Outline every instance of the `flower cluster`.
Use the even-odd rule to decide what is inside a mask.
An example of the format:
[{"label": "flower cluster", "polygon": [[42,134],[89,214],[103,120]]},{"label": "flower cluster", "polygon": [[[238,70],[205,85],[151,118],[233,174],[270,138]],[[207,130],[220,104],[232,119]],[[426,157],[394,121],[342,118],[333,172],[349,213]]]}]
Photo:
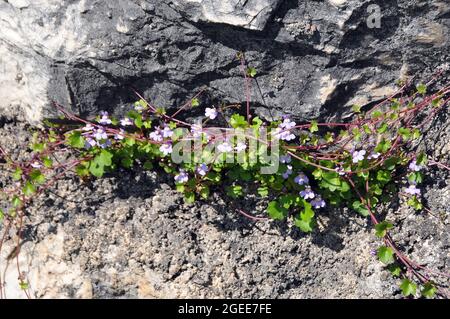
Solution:
[{"label": "flower cluster", "polygon": [[290,141],[295,139],[295,135],[290,131],[296,126],[296,122],[292,121],[288,118],[284,118],[283,122],[279,124],[279,126],[275,129],[274,134],[274,136],[282,140],[286,141]]},{"label": "flower cluster", "polygon": [[[409,184],[408,187],[405,188],[405,193],[412,195],[420,195],[421,193],[420,189],[417,188],[417,182],[413,180],[409,180]],[[414,161],[411,161],[408,167],[410,172],[418,172],[422,170],[423,168],[423,166],[417,164],[416,160],[412,160]]]}]

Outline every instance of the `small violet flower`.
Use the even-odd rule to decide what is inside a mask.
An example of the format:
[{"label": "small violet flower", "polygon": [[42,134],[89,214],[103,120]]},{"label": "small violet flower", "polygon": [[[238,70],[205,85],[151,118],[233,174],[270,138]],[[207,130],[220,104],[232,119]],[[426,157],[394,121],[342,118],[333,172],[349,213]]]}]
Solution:
[{"label": "small violet flower", "polygon": [[284,164],[291,163],[292,158],[291,157],[288,153],[287,155],[284,155],[280,156],[280,162]]},{"label": "small violet flower", "polygon": [[206,164],[202,163],[202,164],[198,166],[196,170],[199,175],[204,176],[207,174],[208,170],[208,166]]},{"label": "small violet flower", "polygon": [[292,168],[292,166],[291,165],[287,165],[287,169],[286,172],[283,173],[282,176],[284,179],[288,179],[291,174],[293,173]]},{"label": "small violet flower", "polygon": [[163,154],[163,156],[167,156],[168,154],[172,153],[172,145],[170,144],[165,144],[161,145],[159,149]]},{"label": "small violet flower", "polygon": [[189,177],[187,173],[183,170],[180,170],[178,175],[175,176],[174,179],[176,183],[186,183],[188,181]]},{"label": "small violet flower", "polygon": [[420,189],[416,188],[416,185],[414,184],[409,185],[406,189],[405,187],[405,192],[412,195],[420,195],[421,193]]},{"label": "small violet flower", "polygon": [[247,147],[247,145],[246,144],[242,142],[238,142],[235,148],[236,152],[238,153],[244,151]]},{"label": "small violet flower", "polygon": [[99,146],[102,148],[106,148],[111,146],[112,144],[113,143],[109,140],[105,140],[104,143],[100,144]]},{"label": "small violet flower", "polygon": [[306,188],[304,190],[300,191],[300,196],[301,196],[305,199],[312,199],[316,196],[315,195],[310,186],[306,186]]},{"label": "small violet flower", "polygon": [[164,138],[168,138],[172,137],[173,133],[173,131],[167,126],[165,126],[163,130],[162,129],[161,133],[163,137]]},{"label": "small violet flower", "polygon": [[85,141],[85,148],[88,149],[89,149],[97,145],[96,139],[95,141],[94,139],[89,137]]},{"label": "small violet flower", "polygon": [[103,128],[100,128],[96,130],[94,134],[94,138],[98,141],[105,140],[109,137],[108,136],[106,132]]},{"label": "small violet flower", "polygon": [[216,118],[218,114],[217,110],[214,108],[205,108],[205,116],[212,120]]},{"label": "small violet flower", "polygon": [[304,173],[300,173],[296,178],[295,176],[294,182],[300,185],[308,184],[309,183],[309,179],[308,178]]},{"label": "small violet flower", "polygon": [[42,167],[40,163],[37,161],[34,162],[30,164],[31,166],[32,167],[36,169],[38,169]]},{"label": "small violet flower", "polygon": [[126,117],[120,120],[120,122],[121,126],[129,126],[133,125],[133,122],[129,119],[131,118]]},{"label": "small violet flower", "polygon": [[226,141],[222,143],[217,146],[217,150],[222,153],[228,152],[232,152],[233,150],[233,149],[230,143]]},{"label": "small violet flower", "polygon": [[158,142],[162,142],[163,140],[163,136],[161,134],[159,129],[157,129],[157,130],[150,133],[149,135],[150,139],[152,139],[154,141]]},{"label": "small violet flower", "polygon": [[110,124],[112,123],[109,117],[108,112],[104,111],[102,111],[101,114],[100,120],[98,122],[101,124],[105,125]]},{"label": "small violet flower", "polygon": [[114,135],[114,137],[116,140],[120,140],[124,139],[125,135],[125,131],[122,129],[120,129],[119,132]]},{"label": "small violet flower", "polygon": [[94,126],[89,123],[81,130],[88,132],[93,130],[94,128]]},{"label": "small violet flower", "polygon": [[421,165],[417,165],[416,160],[414,160],[409,164],[409,168],[411,171],[415,171],[417,172],[423,169],[423,166]]},{"label": "small violet flower", "polygon": [[317,208],[316,209],[325,207],[326,205],[325,201],[322,199],[320,195],[319,195],[313,199],[310,203],[313,207],[313,208]]},{"label": "small violet flower", "polygon": [[358,163],[360,161],[364,160],[364,155],[365,157],[366,152],[365,150],[362,150],[358,151],[354,151],[352,154],[352,159],[353,163]]},{"label": "small violet flower", "polygon": [[334,170],[341,176],[342,176],[346,174],[345,170],[343,169],[345,168],[339,167],[338,167]]},{"label": "small violet flower", "polygon": [[366,158],[371,159],[375,159],[379,158],[379,157],[381,154],[377,152],[373,152]]}]

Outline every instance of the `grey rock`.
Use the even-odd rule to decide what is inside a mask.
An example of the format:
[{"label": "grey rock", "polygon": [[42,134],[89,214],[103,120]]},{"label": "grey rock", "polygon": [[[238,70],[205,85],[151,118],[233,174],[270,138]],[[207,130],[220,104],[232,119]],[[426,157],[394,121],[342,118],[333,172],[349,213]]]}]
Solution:
[{"label": "grey rock", "polygon": [[[55,116],[53,100],[84,116],[93,116],[103,109],[120,114],[126,111],[137,98],[133,90],[140,92],[155,105],[171,108],[181,105],[201,89],[208,88],[201,98],[204,106],[224,102],[241,103],[245,101],[242,74],[235,54],[244,50],[249,64],[259,71],[252,85],[252,107],[259,114],[269,118],[284,113],[291,114],[303,120],[344,116],[352,104],[366,104],[389,95],[395,90],[394,83],[397,79],[420,72],[425,78],[448,60],[450,19],[448,2],[439,0],[418,2],[410,0],[371,1],[343,0],[315,1],[236,0],[220,1],[155,0],[35,1],[16,0],[0,2],[0,111],[3,116],[19,117],[35,123],[45,116]],[[379,4],[381,11],[381,29],[367,27],[368,4]],[[200,110],[185,115],[199,115]]]}]

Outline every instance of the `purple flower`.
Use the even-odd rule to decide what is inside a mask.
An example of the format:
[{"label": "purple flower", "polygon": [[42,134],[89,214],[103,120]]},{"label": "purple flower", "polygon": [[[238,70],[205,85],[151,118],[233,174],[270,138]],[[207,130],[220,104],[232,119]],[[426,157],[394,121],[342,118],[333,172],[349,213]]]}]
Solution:
[{"label": "purple flower", "polygon": [[417,165],[416,160],[414,160],[409,164],[409,168],[411,171],[415,171],[417,172],[423,169],[423,166],[421,165]]},{"label": "purple flower", "polygon": [[114,135],[114,137],[116,140],[120,140],[124,139],[125,135],[125,131],[122,129],[120,129],[119,132]]},{"label": "purple flower", "polygon": [[99,145],[101,148],[106,148],[111,146],[112,144],[112,142],[108,139],[103,142],[103,143]]},{"label": "purple flower", "polygon": [[97,144],[96,140],[92,139],[94,138],[88,137],[85,141],[85,148],[88,149],[89,149],[96,146]]},{"label": "purple flower", "polygon": [[280,156],[280,162],[285,164],[290,163],[291,163],[292,158],[291,157],[289,154],[284,155]]},{"label": "purple flower", "polygon": [[364,155],[365,157],[366,152],[365,150],[362,150],[358,151],[354,151],[352,154],[352,159],[353,163],[358,163],[360,161],[364,160]]},{"label": "purple flower", "polygon": [[222,143],[217,146],[217,150],[222,153],[228,152],[232,152],[233,150],[233,149],[230,143],[226,141]]},{"label": "purple flower", "polygon": [[315,195],[310,186],[306,186],[304,190],[300,191],[300,195],[305,199],[312,199],[316,196]]},{"label": "purple flower", "polygon": [[289,130],[296,126],[296,122],[292,121],[288,118],[285,118],[281,124],[280,123],[279,127],[286,130]]},{"label": "purple flower", "polygon": [[175,182],[178,183],[186,183],[188,181],[189,177],[187,173],[183,170],[182,169],[178,172],[180,173],[174,177]]},{"label": "purple flower", "polygon": [[300,173],[296,178],[295,176],[294,182],[300,185],[308,184],[309,183],[309,179],[308,178],[304,173]]},{"label": "purple flower", "polygon": [[126,117],[120,120],[120,122],[121,126],[129,126],[133,125],[133,122],[129,119],[131,118]]},{"label": "purple flower", "polygon": [[316,209],[325,207],[326,205],[325,201],[322,199],[320,195],[319,195],[313,199],[310,203],[313,207],[313,208],[317,208]]},{"label": "purple flower", "polygon": [[292,166],[291,165],[287,165],[287,169],[285,173],[282,174],[282,176],[284,179],[288,179],[291,174],[293,173],[292,168]]},{"label": "purple flower", "polygon": [[416,185],[414,184],[409,185],[406,189],[405,187],[405,192],[412,195],[420,195],[421,193],[420,189],[416,188]]},{"label": "purple flower", "polygon": [[106,132],[103,128],[100,128],[96,130],[94,134],[94,138],[98,141],[105,140],[109,137],[108,136]]},{"label": "purple flower", "polygon": [[238,142],[235,148],[236,152],[239,152],[237,153],[244,151],[247,147],[247,145],[246,144],[242,142]]},{"label": "purple flower", "polygon": [[141,103],[137,102],[136,104],[135,102],[134,109],[140,113],[141,112],[144,110],[144,107]]},{"label": "purple flower", "polygon": [[93,126],[89,123],[81,130],[88,132],[93,130],[94,128],[94,126]]},{"label": "purple flower", "polygon": [[199,124],[193,124],[191,127],[191,132],[193,137],[196,138],[200,137],[202,134],[202,126]]},{"label": "purple flower", "polygon": [[206,164],[202,163],[202,164],[198,166],[196,170],[199,175],[204,176],[207,174],[208,170],[208,166]]},{"label": "purple flower", "polygon": [[101,124],[105,125],[110,124],[112,123],[110,119],[109,118],[108,112],[104,111],[101,112],[101,117],[99,121],[97,121]]},{"label": "purple flower", "polygon": [[37,161],[35,161],[29,165],[32,165],[30,166],[36,169],[38,169],[42,167],[42,165]]},{"label": "purple flower", "polygon": [[379,158],[379,157],[381,154],[377,152],[373,152],[366,158],[371,159],[375,159]]},{"label": "purple flower", "polygon": [[150,139],[152,139],[154,141],[158,142],[162,142],[163,140],[163,135],[162,137],[161,133],[159,129],[158,129],[154,131],[149,134]]},{"label": "purple flower", "polygon": [[337,167],[335,170],[338,174],[342,176],[346,174],[345,170],[343,170],[345,169],[341,167]]},{"label": "purple flower", "polygon": [[205,116],[213,120],[214,119],[217,117],[218,113],[216,109],[214,108],[205,108]]},{"label": "purple flower", "polygon": [[173,131],[167,126],[165,126],[163,130],[162,129],[161,133],[163,137],[164,138],[168,138],[172,137],[173,133]]},{"label": "purple flower", "polygon": [[290,141],[294,139],[295,139],[295,135],[293,134],[288,130],[286,130],[280,127],[277,127],[274,132],[275,137],[281,139],[281,140]]},{"label": "purple flower", "polygon": [[172,153],[172,145],[168,143],[169,144],[164,144],[160,146],[159,150],[163,153],[163,156],[167,156],[168,154]]}]

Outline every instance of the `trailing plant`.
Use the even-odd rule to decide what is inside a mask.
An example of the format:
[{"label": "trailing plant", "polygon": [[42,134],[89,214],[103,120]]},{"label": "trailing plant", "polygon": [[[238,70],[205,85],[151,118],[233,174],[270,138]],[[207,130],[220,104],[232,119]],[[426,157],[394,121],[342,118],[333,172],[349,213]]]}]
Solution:
[{"label": "trailing plant", "polygon": [[[225,193],[233,199],[244,198],[249,191],[267,202],[267,217],[276,220],[288,220],[305,233],[313,232],[319,212],[327,206],[347,207],[372,221],[375,235],[383,241],[376,253],[379,259],[394,276],[400,278],[399,288],[405,296],[415,296],[419,285],[422,297],[447,296],[446,289],[433,282],[432,278],[440,276],[448,280],[449,274],[430,270],[409,259],[391,238],[394,223],[380,219],[379,209],[400,195],[415,210],[427,209],[422,202],[420,185],[427,166],[449,167],[430,158],[425,154],[414,150],[421,137],[422,129],[434,116],[448,105],[450,86],[431,93],[426,92],[432,81],[412,89],[411,82],[405,83],[395,94],[367,110],[355,105],[352,119],[344,122],[310,122],[298,123],[288,116],[268,122],[252,115],[250,108],[250,86],[257,74],[254,68],[246,66],[244,55],[240,53],[239,58],[245,81],[246,101],[243,114],[231,111],[241,105],[206,106],[202,122],[189,123],[179,118],[183,111],[202,107],[201,91],[171,115],[164,108],[153,105],[137,93],[139,99],[125,116],[118,118],[103,112],[93,120],[78,117],[55,103],[65,122],[46,120],[44,129],[35,131],[30,148],[32,152],[28,160],[20,162],[11,158],[4,148],[0,148],[1,154],[6,163],[2,167],[9,170],[12,183],[2,189],[0,217],[4,222],[2,244],[11,228],[17,229],[17,250],[14,257],[18,256],[27,208],[36,196],[49,190],[56,181],[70,172],[74,172],[82,179],[100,178],[106,174],[112,173],[120,167],[127,169],[138,166],[146,170],[160,169],[173,177],[174,185],[189,203],[199,200],[207,200],[212,190],[225,188]],[[27,280],[19,269],[19,284],[29,296]],[[268,219],[239,209],[238,212],[254,220]],[[57,160],[59,154],[71,154],[66,161]]]}]

